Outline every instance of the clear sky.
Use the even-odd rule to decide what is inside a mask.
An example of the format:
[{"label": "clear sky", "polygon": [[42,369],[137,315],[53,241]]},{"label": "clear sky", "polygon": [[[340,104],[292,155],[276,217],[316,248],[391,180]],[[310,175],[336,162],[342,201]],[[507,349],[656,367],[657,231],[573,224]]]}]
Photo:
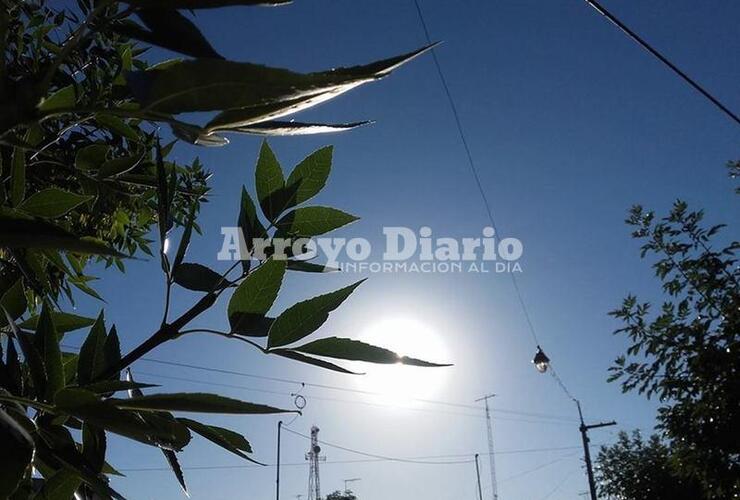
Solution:
[{"label": "clear sky", "polygon": [[[606,314],[630,291],[647,298],[659,298],[659,289],[623,222],[627,207],[637,202],[664,212],[677,196],[706,209],[708,221],[731,223],[726,234],[737,238],[738,205],[723,165],[738,155],[739,128],[579,0],[421,1],[432,36],[446,42],[437,49],[501,231],[524,241],[525,250],[519,282],[540,340],[570,390],[582,400],[587,420],[616,419],[620,426],[592,432],[594,444],[612,442],[618,429],[652,428],[655,405],[606,382],[608,365],[625,349],[626,341],[611,334],[618,324]],[[277,139],[270,141],[286,169],[321,145],[335,144],[334,170],[320,201],[363,217],[340,235],[366,237],[380,245],[383,226],[431,226],[436,236],[475,237],[488,222],[430,55],[425,55],[385,80],[354,91],[297,118],[306,121],[378,120],[375,125],[341,135]],[[456,366],[413,377],[425,398],[468,404],[486,393],[496,392],[495,408],[575,418],[575,408],[549,376],[537,374],[530,363],[535,348],[508,276],[501,274],[396,274],[374,274],[330,319],[320,333],[358,338],[387,320],[420,323],[443,342],[445,357]],[[307,71],[360,63],[415,49],[424,39],[412,1],[305,1],[281,8],[232,8],[197,12],[197,21],[214,46],[228,58]],[[290,428],[305,435],[315,423],[326,441],[372,454],[407,457],[485,453],[487,444],[483,414],[473,409],[413,403],[413,409],[387,408],[388,398],[306,387],[307,408]],[[616,2],[604,3],[736,111],[740,110],[739,3],[727,1],[667,0]],[[571,500],[587,489],[576,423],[496,411],[494,426],[500,500]],[[363,478],[354,484],[361,500],[413,499],[444,500],[475,498],[475,469],[472,463],[437,465],[390,462],[346,463],[366,458],[325,445],[321,476],[324,493],[341,488],[346,478]],[[214,337],[189,336],[152,354],[156,358],[363,390],[388,388],[405,376],[390,366],[373,370],[362,380],[264,356],[242,344]],[[219,269],[220,227],[235,223],[241,183],[253,191],[253,171],[260,140],[234,136],[229,147],[214,150],[181,145],[174,154],[183,162],[197,154],[214,173],[213,195],[200,220],[206,235],[195,242],[191,259]],[[125,348],[131,348],[151,333],[160,320],[163,290],[158,262],[131,262],[125,276],[110,272],[98,287],[111,302],[106,316],[117,325]],[[162,383],[167,390],[209,391],[288,407],[298,386],[140,362],[134,367],[142,380]],[[194,499],[273,498],[274,468],[185,470]],[[205,417],[201,420],[243,431],[255,449],[255,458],[274,463],[277,416],[258,417]],[[175,478],[166,471],[133,471],[113,485],[134,499],[181,499]],[[283,436],[283,461],[293,465],[283,468],[282,499],[306,493],[308,469],[303,460],[308,442],[287,432]],[[349,283],[359,276],[338,274],[289,276],[275,309]],[[111,462],[121,470],[167,467],[159,451],[111,437]],[[180,457],[183,467],[244,465],[241,460],[197,438]],[[201,327],[226,328],[225,300],[196,323]],[[145,374],[157,374],[272,391],[278,394],[184,382]],[[193,294],[175,294],[175,312],[193,303]],[[99,306],[83,300],[80,310],[91,314]],[[483,458],[484,494],[491,491]],[[80,333],[68,336],[67,343],[81,343]],[[560,450],[511,453],[540,448]]]}]

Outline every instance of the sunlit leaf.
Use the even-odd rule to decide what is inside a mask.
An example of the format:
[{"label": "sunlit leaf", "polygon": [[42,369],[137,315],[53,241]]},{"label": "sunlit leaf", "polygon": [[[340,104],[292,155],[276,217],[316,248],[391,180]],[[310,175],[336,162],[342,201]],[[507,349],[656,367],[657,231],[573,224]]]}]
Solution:
[{"label": "sunlit leaf", "polygon": [[252,64],[214,59],[201,59],[169,62],[146,70],[127,73],[127,81],[138,101],[147,110],[168,113],[178,113],[269,106],[275,106],[272,113],[260,112],[262,119],[255,118],[234,120],[227,115],[217,117],[206,128],[223,127],[233,128],[271,119],[290,112],[290,108],[300,107],[301,102],[319,97],[324,101],[341,94],[359,85],[382,78],[396,68],[430,48],[426,47],[411,53],[362,66],[335,69],[323,72],[302,74],[287,70]]},{"label": "sunlit leaf", "polygon": [[76,100],[76,92],[73,85],[69,85],[58,90],[41,101],[38,106],[38,110],[44,113],[55,111],[59,109],[70,108],[74,107]]},{"label": "sunlit leaf", "polygon": [[337,308],[364,280],[361,280],[347,287],[297,303],[286,310],[276,318],[269,331],[268,348],[278,347],[290,344],[303,338],[317,330],[328,318],[329,313]]},{"label": "sunlit leaf", "polygon": [[250,443],[240,434],[225,428],[205,424],[186,418],[178,418],[178,420],[186,425],[193,431],[205,438],[240,457],[252,461],[254,461],[244,453],[252,453],[252,449]]},{"label": "sunlit leaf", "polygon": [[322,368],[346,374],[361,375],[362,373],[354,372],[337,365],[324,360],[311,357],[289,349],[273,349],[268,352],[274,354],[304,363],[316,366]]},{"label": "sunlit leaf", "polygon": [[124,409],[148,411],[181,411],[207,413],[240,414],[266,414],[291,412],[289,411],[265,405],[247,402],[214,394],[200,393],[173,393],[169,394],[157,394],[147,395],[126,399],[118,399],[112,398],[107,401],[119,408]]},{"label": "sunlit leaf", "polygon": [[[95,323],[94,319],[69,313],[52,311],[50,313],[58,334],[61,334],[90,326]],[[39,317],[40,316],[35,315],[22,322],[19,326],[25,329],[35,330]]]},{"label": "sunlit leaf", "polygon": [[331,337],[314,341],[301,346],[294,347],[293,350],[308,354],[345,360],[360,361],[383,364],[403,364],[424,367],[442,367],[451,365],[433,363],[406,356],[401,356],[390,350],[347,338]]},{"label": "sunlit leaf", "polygon": [[331,231],[360,219],[352,215],[331,207],[314,206],[296,208],[282,217],[276,224],[280,235],[301,236],[307,237],[320,235]]},{"label": "sunlit leaf", "polygon": [[[347,131],[370,124],[372,121],[367,121],[339,124],[304,123],[289,121],[265,121],[247,125],[230,128],[226,126],[213,129],[211,133],[216,131],[220,133],[236,133],[266,136],[296,136],[322,134],[342,132]],[[245,116],[253,116],[253,110],[244,113]]]},{"label": "sunlit leaf", "polygon": [[101,312],[91,329],[80,350],[77,371],[78,369],[78,384],[83,386],[96,381],[96,377],[106,368],[106,364],[104,348],[107,336],[105,328],[103,313]]},{"label": "sunlit leaf", "polygon": [[258,201],[266,218],[271,221],[280,215],[286,204],[284,197],[284,193],[285,181],[282,169],[274,153],[267,142],[263,141],[260,151],[255,172],[255,182]]},{"label": "sunlit leaf", "polygon": [[239,285],[233,294],[228,305],[227,312],[232,332],[248,331],[261,321],[269,310],[276,299],[281,286],[287,263],[283,260],[268,259],[261,266],[250,273]]},{"label": "sunlit leaf", "polygon": [[310,199],[320,192],[325,185],[331,170],[333,149],[332,145],[320,149],[312,153],[299,163],[290,174],[285,184],[291,186],[296,185],[294,200],[292,200],[295,205],[300,204]]},{"label": "sunlit leaf", "polygon": [[61,216],[83,203],[93,198],[92,197],[69,192],[55,188],[50,188],[35,193],[19,204],[17,208],[31,215],[52,218]]},{"label": "sunlit leaf", "polygon": [[229,286],[231,283],[220,274],[203,265],[195,263],[182,263],[174,269],[173,276],[175,283],[189,290],[211,292]]}]

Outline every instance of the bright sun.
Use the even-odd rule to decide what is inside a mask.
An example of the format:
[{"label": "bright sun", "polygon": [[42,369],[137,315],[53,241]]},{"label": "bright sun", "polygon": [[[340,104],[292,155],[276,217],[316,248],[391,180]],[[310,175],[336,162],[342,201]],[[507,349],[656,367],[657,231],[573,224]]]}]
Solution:
[{"label": "bright sun", "polygon": [[[446,381],[449,368],[426,368],[397,364],[393,365],[363,365],[366,375],[355,378],[360,389],[381,394],[375,398],[378,403],[402,406],[416,406],[420,399],[429,399],[440,391]],[[389,318],[372,324],[361,333],[360,340],[375,345],[387,348],[399,354],[421,359],[432,362],[445,363],[449,362],[447,349],[437,333],[432,328],[420,321],[408,318]]]}]

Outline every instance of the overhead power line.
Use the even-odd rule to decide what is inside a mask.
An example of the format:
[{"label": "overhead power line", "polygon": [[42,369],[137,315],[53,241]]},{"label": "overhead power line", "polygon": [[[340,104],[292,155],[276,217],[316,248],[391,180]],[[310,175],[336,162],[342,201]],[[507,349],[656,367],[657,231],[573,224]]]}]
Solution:
[{"label": "overhead power line", "polygon": [[[477,166],[475,162],[462,124],[458,110],[435,50],[435,48],[431,48],[431,53],[433,61],[450,107],[461,142],[466,154],[468,166],[484,205],[491,226],[494,230],[495,234],[501,236],[498,225],[496,223],[491,206],[482,184]],[[520,304],[531,335],[536,345],[539,345],[538,337],[518,284],[515,273],[509,273],[515,290],[516,295]],[[414,0],[415,5],[419,21],[424,33],[427,44],[432,45],[432,40],[430,34],[419,0]]]},{"label": "overhead power line", "polygon": [[[432,47],[431,52],[434,64],[449,104],[461,142],[465,151],[467,160],[471,174],[474,180],[483,203],[490,223],[496,234],[502,236],[496,223],[490,203],[481,182],[479,172],[473,157],[460,117],[458,109],[436,53],[436,49]],[[515,273],[509,273],[513,287],[531,336],[539,350],[540,342],[527,305],[522,293]],[[432,44],[431,37],[419,0],[414,0],[418,18],[428,45]],[[570,399],[574,399],[559,377],[555,379]]]},{"label": "overhead power line", "polygon": [[[213,373],[224,374],[288,384],[327,390],[333,390],[369,396],[383,397],[388,395],[378,392],[368,391],[338,386],[305,382],[299,380],[264,376],[251,373],[164,360],[146,357],[142,357],[138,361],[184,368]],[[576,419],[567,416],[523,411],[501,408],[492,408],[491,411],[502,414],[529,417],[535,419],[553,420],[568,424],[577,423]],[[239,385],[205,381],[167,375],[154,374],[148,373],[151,375],[176,380],[220,386],[284,396],[290,393],[249,387]],[[471,409],[479,411],[483,417],[481,406],[446,401],[416,398],[407,398],[411,401],[428,404]],[[383,404],[335,399],[315,396],[311,398],[333,401],[391,407],[396,408],[415,410],[415,408]],[[62,343],[63,348],[79,351],[80,347]],[[474,416],[469,414],[457,413],[466,416]],[[434,412],[437,410],[421,409]]]},{"label": "overhead power line", "polygon": [[[474,454],[456,454],[454,455],[439,455],[411,457],[406,459],[400,460],[393,458],[373,458],[338,460],[327,460],[321,465],[373,463],[405,463],[419,465],[447,465],[468,464],[472,460],[464,460],[438,463],[426,462],[426,458],[430,460],[445,458],[451,459],[474,456]],[[221,465],[183,466],[182,470],[201,471],[210,471],[275,467],[276,464],[259,465],[255,464],[241,464],[237,465]],[[153,466],[147,467],[117,468],[119,472],[125,473],[148,472],[167,472],[171,473],[172,469],[168,466]],[[565,450],[577,449],[581,446],[533,449],[512,450],[496,453],[503,454],[540,453]],[[281,463],[280,467],[304,467],[308,465],[306,461],[293,463]],[[532,473],[552,463],[549,462],[537,468],[524,471],[519,475]]]},{"label": "overhead power line", "polygon": [[631,39],[656,58],[702,95],[737,124],[740,125],[740,118],[726,106],[717,98],[668,59],[641,37],[627,26],[618,18],[596,0],[584,0],[593,8]]}]

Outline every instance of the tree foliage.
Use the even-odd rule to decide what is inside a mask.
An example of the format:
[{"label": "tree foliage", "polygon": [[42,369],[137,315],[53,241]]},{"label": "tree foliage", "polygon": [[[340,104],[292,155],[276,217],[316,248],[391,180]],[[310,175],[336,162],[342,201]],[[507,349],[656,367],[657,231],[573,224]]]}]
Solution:
[{"label": "tree foliage", "polygon": [[357,496],[353,492],[349,490],[341,491],[337,490],[327,495],[326,500],[357,500]]},{"label": "tree foliage", "polygon": [[733,241],[717,248],[722,225],[704,227],[702,211],[691,211],[685,202],[677,201],[668,215],[661,219],[637,206],[632,208],[627,223],[634,228],[633,237],[643,241],[642,256],[656,256],[653,267],[667,298],[656,312],[650,302],[641,302],[634,296],[628,296],[620,308],[610,313],[624,324],[616,333],[626,335],[631,343],[625,355],[618,357],[609,381],[620,380],[624,391],[634,391],[659,398],[658,426],[666,436],[677,471],[687,478],[700,481],[707,498],[729,498],[740,494],[740,435],[736,430],[740,424],[740,279],[740,271],[736,258],[740,243]]},{"label": "tree foliage", "polygon": [[[108,476],[117,472],[107,461],[107,436],[112,433],[161,450],[183,489],[188,489],[177,456],[196,434],[247,460],[254,460],[248,439],[229,429],[178,416],[179,411],[244,415],[286,412],[281,408],[204,393],[151,393],[152,385],[137,383],[128,367],[153,349],[187,335],[213,335],[252,346],[262,352],[345,373],[352,372],[324,358],[437,366],[343,337],[307,341],[361,283],[297,303],[283,311],[271,313],[286,272],[323,271],[322,265],[300,261],[295,253],[284,258],[270,243],[276,235],[296,240],[329,232],[357,219],[334,208],[305,204],[324,188],[332,165],[332,148],[323,148],[306,157],[286,177],[276,156],[266,142],[262,145],[255,172],[256,199],[245,186],[234,217],[252,247],[255,237],[268,239],[265,256],[245,259],[225,271],[187,260],[190,241],[199,233],[198,215],[209,194],[209,174],[197,158],[186,164],[169,159],[175,142],[163,142],[161,126],[167,124],[176,140],[203,146],[227,145],[225,134],[290,135],[343,131],[365,123],[335,125],[287,122],[278,119],[328,100],[351,89],[382,78],[426,49],[369,64],[306,74],[266,66],[225,60],[200,32],[185,10],[233,5],[284,4],[283,0],[78,0],[75,7],[61,7],[41,0],[29,2],[4,1],[0,22],[3,58],[0,64],[0,332],[0,498],[123,498],[109,486]],[[95,319],[68,312],[79,291],[102,299],[92,286],[91,263],[101,262],[125,272],[126,259],[135,255],[157,259],[167,288],[162,319],[145,341],[124,354],[125,334],[106,322],[102,311]],[[213,307],[222,294],[227,300],[228,331],[188,328],[188,324]],[[170,293],[174,286],[193,292],[193,304],[175,318],[170,312]],[[181,53],[186,59],[155,63],[143,57],[152,44]],[[79,352],[61,347],[66,332],[88,330]],[[180,116],[193,111],[216,112],[204,125],[185,122]]]},{"label": "tree foliage", "polygon": [[597,458],[597,474],[599,493],[606,498],[617,498],[624,500],[701,500],[706,498],[698,481],[684,476],[679,470],[680,465],[669,449],[656,434],[645,440],[639,431],[635,431],[630,435],[621,431],[615,444],[602,447]]}]

